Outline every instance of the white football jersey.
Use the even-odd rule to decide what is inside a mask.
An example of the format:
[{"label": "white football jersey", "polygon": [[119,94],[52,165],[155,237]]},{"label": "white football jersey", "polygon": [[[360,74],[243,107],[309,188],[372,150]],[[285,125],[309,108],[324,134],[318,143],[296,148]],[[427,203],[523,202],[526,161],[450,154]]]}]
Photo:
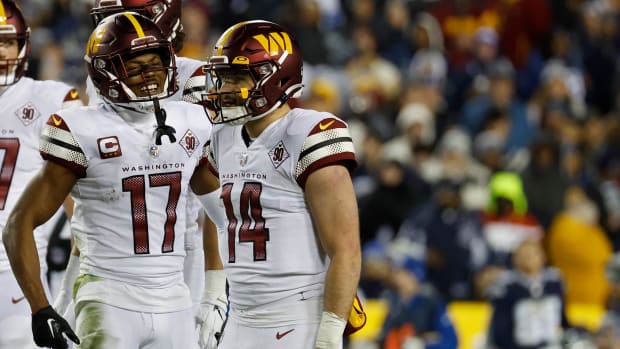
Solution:
[{"label": "white football jersey", "polygon": [[[201,61],[185,57],[174,56],[177,68],[177,83],[179,87],[176,93],[166,99],[166,101],[181,101],[184,94],[191,95],[193,91],[186,91],[183,89],[192,89],[195,84],[198,91],[202,91],[206,78],[202,68],[204,63]],[[197,221],[199,214],[202,208],[200,203],[191,192],[189,201],[188,199],[187,216],[187,230],[194,233],[192,238],[188,237],[188,248],[202,248],[202,232]],[[89,76],[86,82],[86,92],[89,99],[89,105],[95,105],[103,103],[102,98],[97,92]],[[197,102],[201,101],[199,97],[194,97]]]},{"label": "white football jersey", "polygon": [[208,158],[212,171],[218,175],[222,190],[221,198],[227,217],[227,225],[219,235],[220,251],[230,285],[230,302],[237,308],[248,308],[266,304],[300,293],[316,296],[323,293],[325,274],[329,261],[319,242],[305,198],[304,187],[308,175],[319,168],[337,163],[345,165],[351,170],[355,167],[355,155],[352,141],[345,123],[331,114],[301,109],[293,109],[287,115],[268,126],[251,144],[242,126],[214,125]]},{"label": "white football jersey", "polygon": [[[185,57],[174,56],[177,68],[177,84],[179,88],[176,93],[167,98],[168,101],[178,101],[182,100],[184,91],[183,91],[187,81],[192,77],[199,76],[203,79],[205,79],[202,69],[204,63],[201,61]],[[94,86],[90,77],[88,77],[86,81],[86,93],[89,99],[88,104],[92,106],[103,103],[102,98],[98,93]]]},{"label": "white football jersey", "polygon": [[44,158],[71,169],[79,178],[71,193],[76,203],[71,223],[76,244],[81,252],[80,273],[117,281],[156,291],[183,282],[184,237],[186,225],[185,212],[189,181],[195,169],[203,159],[201,150],[210,137],[211,125],[201,107],[187,103],[163,100],[161,104],[167,115],[166,124],[176,129],[176,141],[172,143],[165,135],[160,146],[155,145],[154,131],[157,124],[154,114],[129,114],[108,103],[65,111],[51,117],[44,128],[41,143],[41,152]]},{"label": "white football jersey", "polygon": [[[38,171],[42,167],[43,161],[39,153],[39,139],[43,126],[49,117],[60,109],[75,106],[82,105],[77,90],[61,82],[51,81],[38,81],[23,76],[19,81],[0,92],[0,227],[0,232],[4,227],[9,215],[29,181]],[[48,242],[53,223],[38,227],[35,231],[35,237],[42,271],[46,273],[47,267],[45,260]],[[11,270],[5,249],[0,237],[0,272]]]}]

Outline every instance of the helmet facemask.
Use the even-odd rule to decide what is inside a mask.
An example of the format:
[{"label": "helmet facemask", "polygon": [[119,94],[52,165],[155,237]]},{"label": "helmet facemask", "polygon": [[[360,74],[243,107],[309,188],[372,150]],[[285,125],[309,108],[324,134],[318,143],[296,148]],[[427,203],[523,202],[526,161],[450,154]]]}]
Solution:
[{"label": "helmet facemask", "polygon": [[253,114],[250,103],[256,95],[258,91],[255,90],[256,80],[248,67],[233,67],[227,64],[210,64],[205,67],[205,72],[207,76],[211,81],[212,88],[203,97],[203,105],[208,109],[207,113],[214,124],[227,123],[234,125],[245,124]]},{"label": "helmet facemask", "polygon": [[[119,54],[111,59],[113,69],[115,73],[113,77],[108,71],[112,84],[117,84],[132,101],[142,101],[151,100],[155,98],[166,98],[174,94],[175,90],[171,88],[174,84],[175,74],[174,56],[168,56],[166,50],[156,49],[137,51],[128,56],[123,58]],[[139,64],[139,67],[128,65],[128,61],[135,57],[151,53],[158,57],[157,62],[153,61]],[[134,85],[139,85],[144,91],[139,96],[133,90],[129,84],[130,79],[134,79]],[[165,76],[162,80],[157,73],[164,72]]]},{"label": "helmet facemask", "polygon": [[[288,99],[289,93],[285,93],[267,109],[263,108],[269,104],[268,98],[263,93],[263,87],[276,77],[279,70],[278,66],[269,61],[264,61],[254,64],[249,64],[240,57],[236,57],[232,64],[227,64],[228,56],[211,56],[205,67],[205,72],[213,87],[203,98],[203,105],[213,124],[224,123],[235,125],[244,124],[251,120],[258,120],[280,107]],[[223,84],[222,83],[246,81],[242,88],[231,91],[222,91]],[[301,85],[294,90],[301,90]],[[289,94],[292,96],[296,96],[295,92]]]},{"label": "helmet facemask", "polygon": [[[6,86],[11,85],[17,82],[23,75],[27,65],[27,54],[26,56],[27,49],[26,44],[18,44],[18,54],[16,58],[0,58],[0,86]],[[0,35],[0,47],[4,45],[5,37]],[[11,41],[15,39],[5,39],[8,41]]]},{"label": "helmet facemask", "polygon": [[[303,88],[302,80],[303,68],[303,60],[300,47],[294,37],[285,29],[275,23],[259,20],[241,22],[229,27],[220,37],[215,45],[214,54],[208,58],[204,73],[212,79],[214,89],[203,95],[203,104],[211,120],[215,123],[241,124],[246,122],[260,119],[270,114],[279,108],[291,98],[296,98],[300,96]],[[227,70],[243,70],[253,78],[254,85],[245,92],[241,90],[235,92],[245,97],[244,103],[236,106],[236,109],[229,109],[222,97],[224,93],[231,93],[217,85],[221,76],[220,71]]]},{"label": "helmet facemask", "polygon": [[16,83],[25,73],[27,69],[28,62],[27,62],[30,49],[29,38],[30,30],[26,25],[17,7],[11,3],[7,3],[5,9],[10,17],[4,24],[0,24],[0,49],[5,50],[10,48],[1,46],[6,45],[12,46],[11,42],[17,41],[18,52],[16,58],[6,58],[6,53],[0,60],[0,86],[7,86]]},{"label": "helmet facemask", "polygon": [[[142,37],[133,38],[130,42],[123,44],[126,39],[115,31],[125,30],[123,15],[113,15],[116,17],[107,22],[108,27],[93,31],[90,43],[97,43],[99,32],[110,36],[100,39],[112,44],[98,44],[95,49],[88,49],[85,59],[88,64],[89,74],[95,87],[102,96],[112,103],[123,103],[149,101],[155,98],[163,99],[172,95],[177,91],[175,58],[170,42],[161,37],[161,31],[151,23],[152,27],[142,27],[141,30],[146,30]],[[138,60],[128,66],[129,61],[143,54],[157,58],[157,62]],[[144,94],[131,89],[135,86],[145,89]],[[145,82],[149,82],[153,85],[150,90]],[[142,17],[135,13],[136,18]],[[165,78],[161,77],[163,71]]]}]

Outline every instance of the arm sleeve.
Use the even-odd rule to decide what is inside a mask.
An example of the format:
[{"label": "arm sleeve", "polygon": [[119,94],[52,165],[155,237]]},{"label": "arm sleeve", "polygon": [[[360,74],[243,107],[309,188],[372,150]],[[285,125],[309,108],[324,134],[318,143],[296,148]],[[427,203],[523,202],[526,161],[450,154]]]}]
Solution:
[{"label": "arm sleeve", "polygon": [[204,252],[201,246],[197,248],[186,249],[186,256],[184,260],[184,279],[189,288],[193,306],[198,307],[200,303],[205,282],[204,279]]},{"label": "arm sleeve", "polygon": [[41,156],[45,159],[67,168],[76,174],[80,178],[86,177],[86,169],[88,165],[86,156],[84,152],[63,118],[59,115],[53,114],[48,120],[43,129],[40,140],[39,149]]},{"label": "arm sleeve", "polygon": [[353,143],[350,133],[345,123],[335,118],[325,118],[314,127],[310,132],[303,143],[295,171],[296,182],[304,189],[308,176],[313,172],[323,167],[336,164],[342,164],[352,173],[357,165]]}]

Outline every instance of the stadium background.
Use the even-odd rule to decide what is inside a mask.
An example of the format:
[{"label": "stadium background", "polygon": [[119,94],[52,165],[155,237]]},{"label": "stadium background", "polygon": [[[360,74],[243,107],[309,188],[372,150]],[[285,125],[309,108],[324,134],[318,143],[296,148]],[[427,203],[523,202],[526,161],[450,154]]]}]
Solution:
[{"label": "stadium background", "polygon": [[[611,255],[620,248],[620,175],[618,67],[620,0],[344,0],[248,1],[185,0],[183,20],[187,37],[182,55],[204,60],[222,30],[237,21],[257,18],[277,21],[291,30],[299,40],[305,59],[304,74],[305,96],[295,102],[297,106],[329,111],[345,119],[351,127],[361,165],[354,180],[359,200],[364,257],[397,261],[391,250],[428,268],[423,281],[439,289],[458,331],[460,348],[475,347],[483,337],[491,309],[476,285],[476,273],[482,266],[475,256],[494,247],[452,244],[428,247],[428,236],[420,241],[414,237],[432,232],[432,224],[420,226],[417,220],[431,202],[445,203],[437,219],[445,221],[444,231],[459,232],[469,223],[477,227],[472,234],[485,245],[485,214],[489,211],[490,180],[499,170],[517,173],[523,182],[523,197],[513,199],[527,202],[526,211],[542,229],[549,263],[561,269],[566,277],[569,319],[595,331],[616,297],[613,285],[605,279],[604,268]],[[84,47],[93,25],[88,15],[92,0],[20,0],[33,33],[29,75],[39,79],[57,79],[83,88],[86,74],[83,63]],[[357,336],[360,341],[377,336],[388,305],[380,296],[390,287],[365,268],[362,284],[371,318],[368,328]],[[68,242],[66,230],[54,238],[49,258],[55,283],[64,265]],[[465,270],[437,269],[436,250],[458,257]],[[465,219],[446,219],[455,212]],[[440,241],[453,239],[447,234]]]}]

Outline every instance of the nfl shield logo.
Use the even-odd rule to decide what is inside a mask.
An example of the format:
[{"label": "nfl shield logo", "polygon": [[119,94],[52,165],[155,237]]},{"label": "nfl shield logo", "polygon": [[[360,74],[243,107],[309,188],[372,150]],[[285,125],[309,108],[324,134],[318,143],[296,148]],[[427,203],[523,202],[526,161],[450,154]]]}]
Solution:
[{"label": "nfl shield logo", "polygon": [[239,160],[240,166],[244,167],[247,164],[248,160],[248,155],[247,153],[243,153],[239,155]]},{"label": "nfl shield logo", "polygon": [[150,146],[149,149],[150,156],[153,158],[157,158],[159,155],[159,148],[158,146],[153,144],[153,145]]}]

